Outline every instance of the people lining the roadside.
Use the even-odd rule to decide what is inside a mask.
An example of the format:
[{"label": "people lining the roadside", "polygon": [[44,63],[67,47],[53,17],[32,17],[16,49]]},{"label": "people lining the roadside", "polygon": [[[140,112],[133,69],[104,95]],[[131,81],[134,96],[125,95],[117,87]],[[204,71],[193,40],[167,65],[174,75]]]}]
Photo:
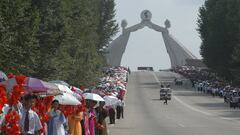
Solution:
[{"label": "people lining the roadside", "polygon": [[[129,73],[128,68],[120,67],[113,67],[111,68],[107,68],[104,72],[106,76],[102,78],[100,78],[99,85],[90,89],[85,88],[77,89],[75,87],[71,87],[72,92],[74,92],[73,96],[77,97],[81,104],[77,105],[70,105],[63,103],[64,101],[59,100],[51,98],[48,98],[48,95],[36,95],[33,93],[23,95],[21,102],[20,99],[17,104],[10,106],[7,104],[3,105],[3,108],[0,113],[0,134],[8,135],[2,131],[3,127],[10,126],[6,124],[7,115],[12,111],[16,111],[19,116],[20,135],[108,135],[108,128],[106,120],[108,116],[111,124],[116,124],[115,117],[119,118],[123,118],[124,104],[125,104],[124,100],[127,92],[126,88],[127,82],[127,78]],[[86,93],[96,93],[102,97],[107,96],[113,96],[120,101],[110,104],[105,101],[101,101],[85,99],[84,94]],[[35,100],[35,98],[39,99],[43,99],[44,103],[39,107],[40,100]],[[118,109],[116,114],[116,105]],[[46,112],[43,114],[42,112]]]},{"label": "people lining the roadside", "polygon": [[234,86],[229,82],[225,80],[220,78],[215,74],[210,71],[206,70],[199,70],[194,67],[183,66],[181,67],[179,66],[175,68],[174,67],[173,71],[180,74],[185,77],[189,79],[192,83],[193,88],[197,91],[203,93],[209,94],[213,96],[214,97],[218,96],[219,97],[224,98],[224,102],[229,104],[230,107],[236,109],[234,108],[239,107],[240,109],[240,89],[238,86]]},{"label": "people lining the roadside", "polygon": [[103,101],[99,102],[99,105],[96,109],[96,114],[98,119],[97,120],[98,124],[99,123],[98,127],[96,131],[96,135],[108,135],[107,126],[106,119],[108,115],[107,109],[104,107],[105,103],[106,102],[101,102]]}]

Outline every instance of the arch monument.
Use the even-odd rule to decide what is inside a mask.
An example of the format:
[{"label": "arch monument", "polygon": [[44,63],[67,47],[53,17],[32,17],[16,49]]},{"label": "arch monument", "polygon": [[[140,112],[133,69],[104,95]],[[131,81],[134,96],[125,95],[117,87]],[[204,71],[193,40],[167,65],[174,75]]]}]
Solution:
[{"label": "arch monument", "polygon": [[166,49],[170,59],[171,65],[171,67],[182,66],[186,64],[186,60],[189,59],[197,59],[197,57],[193,55],[193,54],[177,41],[170,35],[168,29],[171,27],[169,19],[165,21],[165,27],[162,27],[158,25],[151,22],[152,15],[150,11],[148,10],[143,10],[141,14],[141,22],[137,24],[130,27],[127,27],[127,21],[123,20],[121,24],[122,30],[122,34],[110,43],[106,49],[104,50],[107,52],[105,56],[106,56],[107,63],[111,66],[120,66],[121,64],[122,57],[124,53],[131,33],[136,31],[145,27],[147,27],[161,33],[165,44]]}]

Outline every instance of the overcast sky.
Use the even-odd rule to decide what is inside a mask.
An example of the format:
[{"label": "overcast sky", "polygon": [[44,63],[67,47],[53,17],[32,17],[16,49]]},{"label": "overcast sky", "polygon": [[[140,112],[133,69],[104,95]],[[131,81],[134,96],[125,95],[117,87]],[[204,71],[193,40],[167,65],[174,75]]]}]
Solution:
[{"label": "overcast sky", "polygon": [[[140,16],[141,12],[146,9],[152,11],[152,22],[161,26],[164,26],[164,20],[169,19],[171,23],[170,34],[172,35],[198,58],[202,58],[199,53],[199,49],[201,42],[198,32],[196,30],[197,26],[198,10],[203,4],[205,0],[115,0],[116,4],[116,18],[119,24],[121,24],[121,20],[126,19],[129,26],[135,25],[141,21]],[[151,30],[146,27],[145,28],[137,31],[131,34],[125,53],[122,59],[122,65],[127,66],[134,69],[139,66],[152,66],[156,70],[161,69],[165,69],[170,67],[170,60],[168,55],[166,51],[165,45],[163,41],[161,33]],[[115,38],[122,32],[120,32]]]}]

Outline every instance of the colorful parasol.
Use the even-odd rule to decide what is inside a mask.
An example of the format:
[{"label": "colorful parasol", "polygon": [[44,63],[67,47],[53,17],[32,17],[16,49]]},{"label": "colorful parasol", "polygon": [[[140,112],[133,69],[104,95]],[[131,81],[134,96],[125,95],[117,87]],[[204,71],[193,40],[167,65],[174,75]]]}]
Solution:
[{"label": "colorful parasol", "polygon": [[73,91],[68,87],[65,85],[55,83],[56,86],[57,84],[58,89],[63,92],[65,93],[69,93],[69,94],[73,95]]},{"label": "colorful parasol", "polygon": [[83,95],[85,99],[87,99],[97,101],[105,101],[102,97],[97,94],[93,93],[84,93]]},{"label": "colorful parasol", "polygon": [[6,74],[4,72],[0,71],[0,82],[8,80],[8,78]]},{"label": "colorful parasol", "polygon": [[[39,79],[28,77],[24,80],[24,84],[23,85],[26,92],[27,93],[41,94],[46,95],[56,95],[61,93],[61,92],[57,86],[55,84],[46,82]],[[0,82],[6,86],[6,90],[9,92],[11,92],[13,87],[17,84],[16,78],[13,78],[9,79],[3,82]]]},{"label": "colorful parasol", "polygon": [[105,106],[109,106],[116,105],[118,101],[118,98],[114,96],[104,96],[103,98],[105,101]]},{"label": "colorful parasol", "polygon": [[64,85],[68,87],[71,86],[69,84],[64,81],[60,80],[51,80],[53,81],[49,81],[52,83]]},{"label": "colorful parasol", "polygon": [[24,86],[25,90],[26,90],[33,93],[44,93],[48,95],[56,95],[61,93],[61,92],[57,86],[55,84],[43,81],[39,79],[33,78],[28,77],[25,82]]},{"label": "colorful parasol", "polygon": [[63,94],[55,96],[53,100],[58,100],[59,102],[59,104],[66,105],[79,105],[82,103],[78,100],[72,95],[68,93],[63,93]]}]

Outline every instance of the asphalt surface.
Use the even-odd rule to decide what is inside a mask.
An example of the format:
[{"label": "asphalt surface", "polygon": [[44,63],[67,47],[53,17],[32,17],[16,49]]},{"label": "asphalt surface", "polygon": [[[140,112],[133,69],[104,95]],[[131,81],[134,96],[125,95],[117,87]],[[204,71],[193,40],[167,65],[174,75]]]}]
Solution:
[{"label": "asphalt surface", "polygon": [[240,109],[229,109],[228,105],[223,103],[223,99],[199,93],[191,89],[189,83],[185,82],[183,87],[173,86],[173,93],[172,100],[165,106],[162,101],[159,100],[159,88],[160,90],[159,82],[166,81],[170,82],[176,77],[180,77],[179,75],[169,72],[150,72],[145,71],[141,72],[134,72],[130,75],[128,87],[127,86],[128,91],[126,99],[125,114],[124,119],[118,120],[115,125],[109,127],[109,135],[240,135]]}]

